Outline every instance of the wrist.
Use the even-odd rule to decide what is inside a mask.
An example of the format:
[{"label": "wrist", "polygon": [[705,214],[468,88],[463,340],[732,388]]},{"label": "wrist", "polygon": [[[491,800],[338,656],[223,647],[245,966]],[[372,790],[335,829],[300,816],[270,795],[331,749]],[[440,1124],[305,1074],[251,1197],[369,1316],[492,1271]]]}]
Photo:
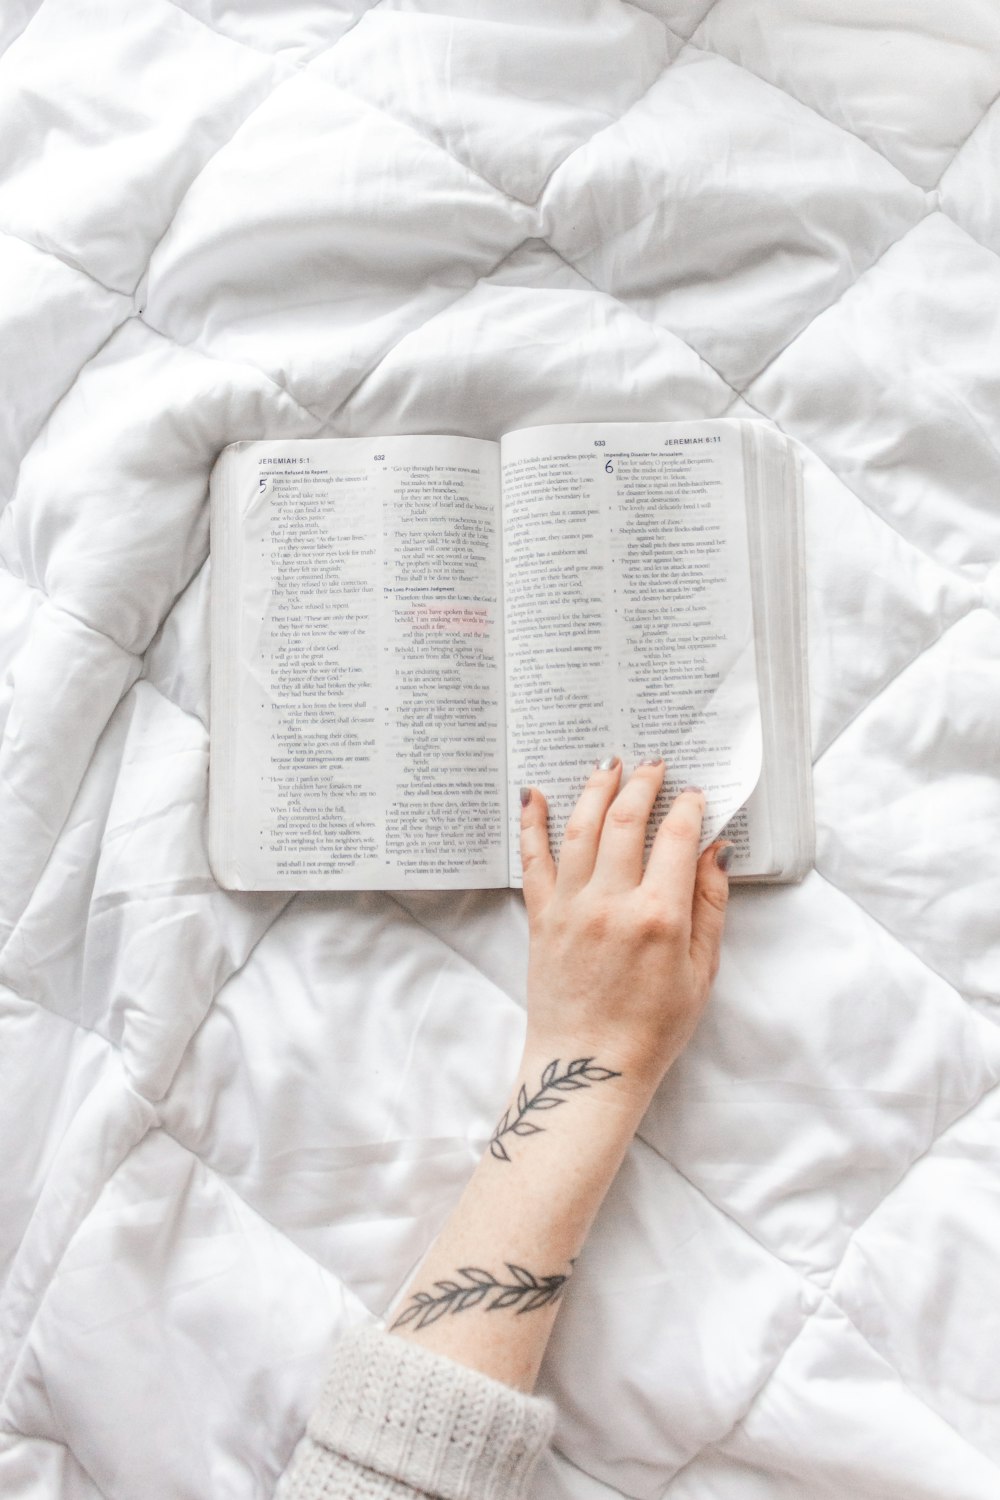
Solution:
[{"label": "wrist", "polygon": [[542,1036],[528,1027],[514,1088],[514,1103],[523,1102],[522,1087],[529,1101],[537,1101],[527,1117],[543,1125],[568,1116],[567,1106],[579,1104],[581,1108],[573,1113],[578,1119],[604,1119],[608,1128],[634,1133],[655,1092],[660,1076],[653,1077],[647,1063],[635,1059],[623,1048],[593,1037],[578,1035]]}]

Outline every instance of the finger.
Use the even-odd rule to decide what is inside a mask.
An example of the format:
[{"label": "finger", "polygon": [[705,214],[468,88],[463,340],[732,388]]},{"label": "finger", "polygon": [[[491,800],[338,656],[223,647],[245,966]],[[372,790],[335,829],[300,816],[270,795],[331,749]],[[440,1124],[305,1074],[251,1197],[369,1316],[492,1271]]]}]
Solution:
[{"label": "finger", "polygon": [[[714,844],[704,851],[697,864],[692,912],[691,953],[692,961],[706,988],[711,984],[717,972],[729,893],[729,882],[726,870],[728,859],[726,852],[733,847],[729,844]],[[724,861],[724,865],[719,864],[720,855]]]},{"label": "finger", "polygon": [[529,919],[546,904],[554,888],[556,871],[550,848],[548,829],[548,810],[545,797],[537,788],[523,787],[521,793],[520,847],[522,868],[522,887]]},{"label": "finger", "polygon": [[635,888],[642,879],[646,834],[653,805],[663,783],[665,767],[662,759],[640,763],[612,802],[606,815],[598,847],[593,879],[607,889],[618,891]]},{"label": "finger", "polygon": [[657,831],[642,882],[654,891],[665,905],[687,917],[691,912],[695,877],[704,808],[704,794],[697,788],[685,788],[675,799]]},{"label": "finger", "polygon": [[599,840],[607,810],[618,789],[622,769],[620,759],[614,755],[599,763],[591,774],[564,831],[558,864],[557,879],[560,889],[570,892],[580,889],[588,882],[593,872]]}]

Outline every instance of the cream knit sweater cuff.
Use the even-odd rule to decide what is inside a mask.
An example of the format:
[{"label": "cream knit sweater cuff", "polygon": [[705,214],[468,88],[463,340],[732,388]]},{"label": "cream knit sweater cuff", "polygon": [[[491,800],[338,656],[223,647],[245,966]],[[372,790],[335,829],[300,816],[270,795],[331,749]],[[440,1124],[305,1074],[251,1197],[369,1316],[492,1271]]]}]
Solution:
[{"label": "cream knit sweater cuff", "polygon": [[349,1330],[337,1344],[331,1370],[307,1429],[312,1440],[358,1465],[443,1500],[522,1500],[533,1466],[552,1435],[556,1410],[550,1401],[528,1395],[420,1345],[372,1325]]}]

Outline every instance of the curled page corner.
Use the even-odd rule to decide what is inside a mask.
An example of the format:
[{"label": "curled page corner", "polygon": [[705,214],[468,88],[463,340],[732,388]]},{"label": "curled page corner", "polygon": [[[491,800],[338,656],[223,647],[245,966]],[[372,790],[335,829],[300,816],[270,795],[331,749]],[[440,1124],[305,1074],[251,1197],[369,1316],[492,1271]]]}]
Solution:
[{"label": "curled page corner", "polygon": [[700,851],[709,846],[746,802],[759,781],[762,768],[762,728],[754,642],[751,636],[726,669],[722,669],[721,679],[687,733],[668,757],[665,804],[685,785],[698,785],[705,791],[706,801]]},{"label": "curled page corner", "polygon": [[753,793],[761,777],[763,765],[763,734],[753,632],[739,647],[731,638],[728,644],[728,663],[717,661],[719,679],[714,688],[707,688],[704,698],[685,735],[665,748],[666,775],[647,834],[647,854],[675,796],[686,786],[699,786],[706,797],[699,854],[719,837]]}]

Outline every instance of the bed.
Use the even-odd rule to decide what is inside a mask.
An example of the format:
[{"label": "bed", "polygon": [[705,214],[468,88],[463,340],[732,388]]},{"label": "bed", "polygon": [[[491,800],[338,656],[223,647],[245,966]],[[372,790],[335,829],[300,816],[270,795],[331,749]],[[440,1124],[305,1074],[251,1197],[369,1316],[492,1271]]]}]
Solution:
[{"label": "bed", "polygon": [[219,449],[238,438],[442,431],[489,437],[530,422],[735,416],[774,424],[800,447],[805,483],[818,864],[799,886],[735,893],[715,995],[697,1036],[656,1097],[579,1261],[539,1382],[560,1410],[554,1445],[536,1475],[537,1500],[994,1500],[1000,1492],[1000,1035],[996,1002],[1000,953],[1000,12],[982,0],[736,0],[145,0],[8,0],[0,17],[0,495],[0,828],[0,1494],[16,1500],[266,1500],[290,1457],[339,1331],[382,1314],[443,1222],[490,1134],[521,1051],[526,924],[514,893],[278,896],[220,891],[207,864],[209,473]]}]

